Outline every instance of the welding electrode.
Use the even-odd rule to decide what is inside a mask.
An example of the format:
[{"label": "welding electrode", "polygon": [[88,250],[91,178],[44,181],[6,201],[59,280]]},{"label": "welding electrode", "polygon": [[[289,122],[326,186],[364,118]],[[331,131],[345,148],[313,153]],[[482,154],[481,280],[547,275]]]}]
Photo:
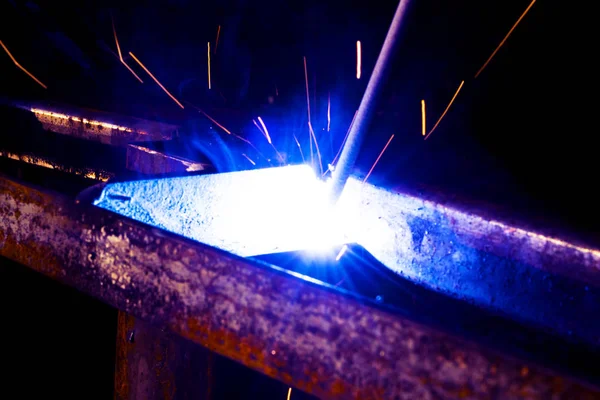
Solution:
[{"label": "welding electrode", "polygon": [[356,161],[363,140],[374,110],[376,103],[377,97],[384,83],[385,77],[389,67],[394,50],[399,38],[402,23],[406,15],[411,0],[400,0],[383,45],[358,109],[338,162],[332,174],[331,200],[334,204],[339,198]]}]

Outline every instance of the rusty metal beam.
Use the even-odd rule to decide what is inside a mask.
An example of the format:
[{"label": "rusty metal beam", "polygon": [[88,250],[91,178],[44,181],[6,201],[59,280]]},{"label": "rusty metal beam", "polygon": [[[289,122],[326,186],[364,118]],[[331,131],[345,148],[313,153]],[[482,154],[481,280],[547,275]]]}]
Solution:
[{"label": "rusty metal beam", "polygon": [[435,290],[555,333],[598,345],[600,341],[600,320],[587,318],[595,313],[600,302],[600,249],[565,239],[560,235],[550,234],[502,219],[482,208],[465,208],[451,202],[408,193],[391,192],[350,177],[336,207],[323,211],[326,200],[325,183],[317,180],[308,166],[288,166],[276,168],[218,174],[109,183],[95,202],[97,206],[136,220],[245,257],[306,249],[312,245],[358,243],[390,269],[410,280]]},{"label": "rusty metal beam", "polygon": [[88,168],[79,168],[61,164],[55,161],[45,157],[26,154],[19,154],[0,150],[0,157],[4,157],[13,160],[22,162],[40,167],[51,169],[71,174],[98,181],[105,182],[114,177],[114,173],[100,169]]},{"label": "rusty metal beam", "polygon": [[120,146],[135,142],[170,140],[177,135],[178,126],[119,115],[117,114],[54,103],[30,102],[12,102],[11,105],[31,112],[42,125],[45,130],[82,139],[96,141],[107,144]]},{"label": "rusty metal beam", "polygon": [[447,398],[469,397],[484,398],[595,398],[599,392],[526,363],[484,349],[478,346],[430,329],[346,295],[309,278],[247,260],[130,220],[103,210],[75,204],[71,199],[0,177],[0,254],[91,295],[150,323],[167,327],[179,335],[286,383],[321,397],[334,399]]}]

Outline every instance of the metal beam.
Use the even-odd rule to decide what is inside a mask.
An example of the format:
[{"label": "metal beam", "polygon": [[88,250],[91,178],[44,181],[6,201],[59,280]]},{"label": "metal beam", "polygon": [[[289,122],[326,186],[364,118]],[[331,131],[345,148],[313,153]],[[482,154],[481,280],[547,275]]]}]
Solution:
[{"label": "metal beam", "polygon": [[82,291],[150,323],[167,327],[183,337],[293,386],[323,398],[339,399],[440,398],[474,397],[516,398],[584,398],[597,396],[598,392],[541,369],[430,329],[366,303],[306,277],[244,259],[116,215],[107,211],[73,203],[69,198],[0,177],[0,254]]},{"label": "metal beam", "polygon": [[155,399],[170,400],[210,400],[213,384],[212,373],[214,353],[179,337],[164,328],[153,326],[123,312],[119,312],[117,328],[117,346],[115,376],[115,389],[114,400],[151,400]]},{"label": "metal beam", "polygon": [[558,236],[528,227],[480,207],[462,207],[452,201],[404,192],[393,192],[350,178],[335,208],[326,209],[326,184],[316,179],[308,166],[289,166],[219,174],[108,183],[95,205],[153,226],[246,257],[280,252],[304,250],[316,245],[330,247],[335,244],[358,243],[390,269],[403,277],[434,290],[497,312],[557,334],[597,345],[600,341],[600,320],[591,318],[600,303],[600,252],[597,248]]}]

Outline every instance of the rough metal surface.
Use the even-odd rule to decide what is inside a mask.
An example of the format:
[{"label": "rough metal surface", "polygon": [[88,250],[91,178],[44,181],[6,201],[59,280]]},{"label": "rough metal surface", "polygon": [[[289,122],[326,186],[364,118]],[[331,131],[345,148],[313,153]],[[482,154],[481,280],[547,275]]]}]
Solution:
[{"label": "rough metal surface", "polygon": [[[300,166],[221,174],[113,183],[107,185],[96,204],[101,207],[159,228],[244,256],[299,250],[317,241],[327,245],[354,242],[360,244],[390,269],[407,278],[430,288],[499,312],[570,338],[600,346],[600,319],[588,317],[596,313],[600,302],[600,251],[521,228],[517,225],[503,223],[484,211],[464,211],[453,205],[402,193],[394,193],[350,178],[335,210],[323,213],[320,185]],[[324,223],[329,215],[333,215],[328,224]]]},{"label": "rough metal surface", "polygon": [[57,104],[31,103],[14,103],[17,107],[31,111],[46,130],[75,137],[82,139],[91,140],[113,145],[124,145],[134,142],[165,140],[170,140],[177,134],[178,126],[123,116],[112,113]]},{"label": "rough metal surface", "polygon": [[165,326],[186,338],[275,378],[323,398],[340,399],[360,398],[379,399],[500,398],[578,399],[597,398],[599,393],[537,368],[491,352],[364,304],[309,279],[245,260],[115,215],[106,211],[75,204],[66,198],[0,177],[0,254],[83,291],[148,322]]},{"label": "rough metal surface", "polygon": [[90,168],[79,168],[61,164],[53,160],[43,157],[26,154],[18,154],[6,151],[0,151],[0,157],[5,157],[12,160],[24,162],[28,164],[59,171],[103,182],[107,181],[114,176],[114,173],[100,169]]}]

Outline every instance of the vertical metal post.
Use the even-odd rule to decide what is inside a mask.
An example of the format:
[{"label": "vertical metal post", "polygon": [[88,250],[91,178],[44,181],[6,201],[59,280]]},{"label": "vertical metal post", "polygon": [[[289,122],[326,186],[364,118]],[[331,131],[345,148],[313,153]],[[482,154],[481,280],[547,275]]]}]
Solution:
[{"label": "vertical metal post", "polygon": [[160,399],[177,400],[210,400],[211,396],[213,380],[212,374],[213,354],[208,350],[184,340],[166,331],[148,324],[123,312],[119,311],[118,318],[114,400],[156,400]]}]

